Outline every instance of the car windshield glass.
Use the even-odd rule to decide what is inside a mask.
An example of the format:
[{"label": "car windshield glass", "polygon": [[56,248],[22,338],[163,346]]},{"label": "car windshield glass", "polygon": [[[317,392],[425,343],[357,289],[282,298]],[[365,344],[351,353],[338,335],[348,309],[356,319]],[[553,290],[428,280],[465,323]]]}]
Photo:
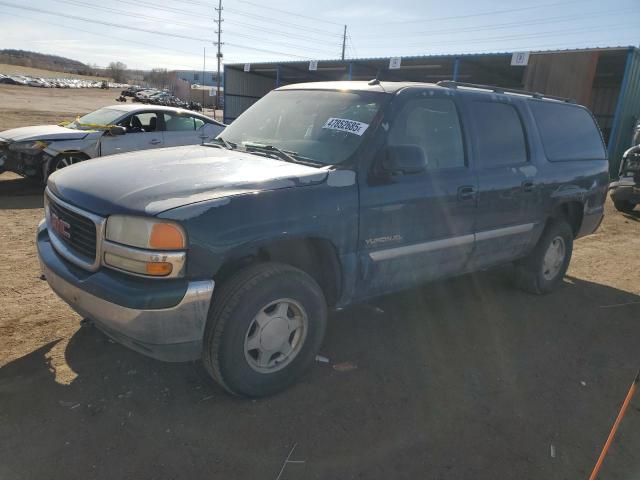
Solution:
[{"label": "car windshield glass", "polygon": [[66,127],[70,128],[74,128],[78,129],[83,127],[83,125],[111,125],[125,113],[119,109],[103,108],[80,117]]},{"label": "car windshield glass", "polygon": [[296,90],[272,91],[246,111],[224,130],[223,136],[226,141],[242,146],[246,144],[264,144],[288,151],[322,164],[338,164],[350,157],[363,141],[364,136],[385,98],[384,94],[376,92],[359,92]]}]

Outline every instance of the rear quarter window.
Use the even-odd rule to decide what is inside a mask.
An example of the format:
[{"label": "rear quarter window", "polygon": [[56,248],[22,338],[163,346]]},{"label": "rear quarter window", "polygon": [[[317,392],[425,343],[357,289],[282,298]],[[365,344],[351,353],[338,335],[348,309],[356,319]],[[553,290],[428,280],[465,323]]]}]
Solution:
[{"label": "rear quarter window", "polygon": [[543,101],[530,101],[529,104],[539,131],[546,156],[551,161],[604,160],[606,156],[600,132],[593,117],[585,108],[572,104]]}]

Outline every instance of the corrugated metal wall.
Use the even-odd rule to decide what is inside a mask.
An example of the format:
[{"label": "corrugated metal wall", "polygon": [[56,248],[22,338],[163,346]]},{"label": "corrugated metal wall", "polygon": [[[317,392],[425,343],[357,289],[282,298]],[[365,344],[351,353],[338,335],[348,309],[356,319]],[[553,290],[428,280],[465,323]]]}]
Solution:
[{"label": "corrugated metal wall", "polygon": [[640,51],[636,48],[630,48],[628,54],[621,89],[616,108],[608,149],[610,164],[610,172],[612,177],[617,177],[620,162],[624,151],[630,147],[633,127],[638,118],[640,118]]},{"label": "corrugated metal wall", "polygon": [[225,84],[227,87],[224,92],[224,123],[230,123],[260,98],[276,87],[274,79],[263,76],[258,73],[248,72],[234,68],[226,67],[224,72],[225,76]]}]

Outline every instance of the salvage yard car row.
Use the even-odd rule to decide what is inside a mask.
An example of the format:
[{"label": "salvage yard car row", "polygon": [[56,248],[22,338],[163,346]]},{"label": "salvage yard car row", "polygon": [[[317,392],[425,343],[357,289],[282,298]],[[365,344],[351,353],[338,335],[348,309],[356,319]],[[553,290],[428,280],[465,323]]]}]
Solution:
[{"label": "salvage yard car row", "polygon": [[126,84],[110,82],[103,80],[91,80],[63,77],[40,77],[21,75],[12,75],[0,74],[0,84],[4,84],[28,86],[43,88],[104,88],[106,84],[110,88],[123,88],[127,86]]}]

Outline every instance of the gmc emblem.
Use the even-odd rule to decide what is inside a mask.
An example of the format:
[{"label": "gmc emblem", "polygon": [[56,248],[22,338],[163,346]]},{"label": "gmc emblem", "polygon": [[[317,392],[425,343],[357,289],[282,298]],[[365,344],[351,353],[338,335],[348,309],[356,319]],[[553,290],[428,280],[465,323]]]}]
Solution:
[{"label": "gmc emblem", "polygon": [[70,225],[69,223],[59,218],[55,213],[51,213],[52,227],[53,230],[60,235],[70,240],[71,236],[69,231]]}]

